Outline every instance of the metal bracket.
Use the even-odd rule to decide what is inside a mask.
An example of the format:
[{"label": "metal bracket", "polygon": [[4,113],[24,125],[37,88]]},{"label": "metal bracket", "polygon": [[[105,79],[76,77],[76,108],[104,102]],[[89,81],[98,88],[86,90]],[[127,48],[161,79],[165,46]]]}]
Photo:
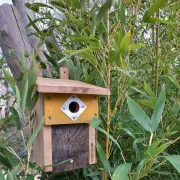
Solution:
[{"label": "metal bracket", "polygon": [[78,118],[83,112],[86,108],[86,105],[75,95],[73,95],[62,105],[61,109],[66,115],[74,121],[76,121]]}]

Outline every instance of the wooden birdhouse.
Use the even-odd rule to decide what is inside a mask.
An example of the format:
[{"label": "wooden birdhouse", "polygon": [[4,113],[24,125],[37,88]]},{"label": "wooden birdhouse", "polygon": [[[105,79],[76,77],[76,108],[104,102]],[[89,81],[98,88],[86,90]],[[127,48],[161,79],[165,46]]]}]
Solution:
[{"label": "wooden birdhouse", "polygon": [[33,145],[33,156],[35,161],[43,168],[45,172],[56,172],[65,171],[85,167],[89,164],[93,164],[96,163],[96,150],[95,145],[96,131],[89,124],[93,117],[98,117],[98,95],[109,95],[111,90],[99,87],[78,81],[70,80],[68,78],[68,68],[61,68],[60,73],[61,79],[53,79],[38,77],[36,85],[39,93],[39,99],[36,105],[36,111],[37,125],[44,116],[44,124],[37,136]]}]

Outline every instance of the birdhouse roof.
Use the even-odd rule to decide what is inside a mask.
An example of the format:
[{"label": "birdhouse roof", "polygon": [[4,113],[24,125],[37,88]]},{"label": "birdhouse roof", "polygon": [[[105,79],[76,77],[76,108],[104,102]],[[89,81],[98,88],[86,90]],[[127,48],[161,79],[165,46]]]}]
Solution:
[{"label": "birdhouse roof", "polygon": [[37,80],[36,84],[37,86],[37,91],[41,93],[58,93],[81,94],[85,94],[102,95],[110,95],[110,91],[109,89],[96,86],[82,82],[73,80],[61,79],[54,79],[38,77]]}]

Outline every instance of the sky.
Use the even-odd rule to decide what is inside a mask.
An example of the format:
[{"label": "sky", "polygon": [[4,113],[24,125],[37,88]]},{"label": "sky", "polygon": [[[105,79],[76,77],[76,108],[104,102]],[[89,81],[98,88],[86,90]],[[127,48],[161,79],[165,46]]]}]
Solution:
[{"label": "sky", "polygon": [[12,0],[0,0],[0,5],[2,5],[4,3],[12,3]]}]

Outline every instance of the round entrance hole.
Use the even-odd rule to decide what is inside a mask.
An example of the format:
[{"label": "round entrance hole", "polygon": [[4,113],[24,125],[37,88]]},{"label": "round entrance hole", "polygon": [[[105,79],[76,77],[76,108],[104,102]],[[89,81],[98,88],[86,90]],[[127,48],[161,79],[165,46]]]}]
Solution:
[{"label": "round entrance hole", "polygon": [[79,111],[79,107],[80,108],[78,103],[74,101],[69,104],[69,108],[70,112],[75,113]]}]

